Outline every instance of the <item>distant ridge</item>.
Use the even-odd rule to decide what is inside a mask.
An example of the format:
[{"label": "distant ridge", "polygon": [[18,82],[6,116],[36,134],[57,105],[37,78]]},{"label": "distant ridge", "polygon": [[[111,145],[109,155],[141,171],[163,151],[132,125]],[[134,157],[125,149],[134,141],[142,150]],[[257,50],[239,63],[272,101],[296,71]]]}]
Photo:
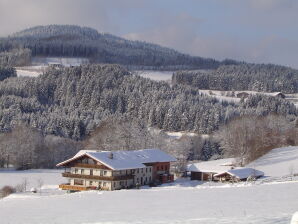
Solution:
[{"label": "distant ridge", "polygon": [[92,62],[99,63],[114,63],[124,65],[130,67],[134,67],[163,70],[168,69],[172,70],[185,69],[214,69],[223,64],[237,64],[232,60],[227,60],[220,62],[213,59],[187,55],[172,49],[153,44],[140,41],[133,41],[129,40],[109,34],[99,32],[92,28],[73,25],[49,25],[45,26],[38,26],[26,29],[15,33],[5,38],[0,39],[0,51],[9,51],[15,48],[29,48],[32,52],[32,56],[88,57]]}]

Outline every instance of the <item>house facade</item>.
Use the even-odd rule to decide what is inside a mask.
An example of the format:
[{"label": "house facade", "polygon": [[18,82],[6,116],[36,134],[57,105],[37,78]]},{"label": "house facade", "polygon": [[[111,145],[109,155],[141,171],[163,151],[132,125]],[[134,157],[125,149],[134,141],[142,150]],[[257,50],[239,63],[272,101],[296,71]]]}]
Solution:
[{"label": "house facade", "polygon": [[58,185],[62,190],[76,191],[96,189],[101,190],[116,190],[136,187],[153,183],[164,183],[173,181],[173,176],[170,172],[170,162],[176,161],[175,158],[158,149],[143,149],[145,150],[125,151],[115,151],[111,152],[103,151],[91,151],[82,150],[73,157],[56,165],[59,167],[65,167],[65,172],[61,174],[68,180],[66,184]]}]

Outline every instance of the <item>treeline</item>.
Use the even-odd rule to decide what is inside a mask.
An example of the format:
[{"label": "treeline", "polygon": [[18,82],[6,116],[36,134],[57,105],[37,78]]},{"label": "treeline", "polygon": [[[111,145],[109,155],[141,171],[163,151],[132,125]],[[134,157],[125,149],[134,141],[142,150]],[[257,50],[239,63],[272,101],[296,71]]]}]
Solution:
[{"label": "treeline", "polygon": [[173,76],[173,84],[186,84],[201,89],[205,89],[229,91],[240,91],[247,90],[263,92],[271,92],[298,93],[298,70],[283,66],[268,64],[252,64],[243,63],[236,65],[224,65],[213,71],[206,72],[198,71],[184,71],[176,72]]},{"label": "treeline", "polygon": [[226,125],[221,127],[216,133],[216,137],[220,144],[224,154],[229,157],[235,157],[241,165],[245,165],[253,161],[275,148],[292,145],[298,145],[298,133],[297,122],[291,122],[282,116],[272,115],[267,116],[243,116],[233,120]]},{"label": "treeline", "polygon": [[211,59],[195,57],[180,53],[174,50],[156,45],[138,41],[131,41],[108,34],[103,33],[99,33],[95,30],[90,28],[68,25],[51,25],[47,26],[39,26],[27,29],[5,38],[0,39],[0,52],[7,51],[18,48],[29,48],[32,52],[32,56],[86,57],[91,59],[91,62],[100,63],[113,63],[125,65],[131,67],[157,69],[205,69],[211,69],[216,68],[221,64],[234,64],[234,61],[228,60],[221,62]]},{"label": "treeline", "polygon": [[148,128],[144,121],[129,119],[125,117],[110,117],[104,121],[96,128],[92,132],[88,137],[81,141],[76,141],[52,135],[45,135],[37,129],[24,124],[15,125],[10,132],[0,134],[0,168],[12,166],[17,169],[46,168],[55,168],[56,164],[71,157],[81,149],[100,150],[132,150],[146,148],[159,148],[174,156],[178,159],[180,165],[179,170],[185,168],[187,160],[207,160],[213,156],[221,156],[221,150],[218,144],[211,138],[203,138],[199,135],[191,136],[186,135],[178,139],[170,137],[163,131],[152,128]]},{"label": "treeline", "polygon": [[0,167],[7,167],[11,166],[11,165],[17,169],[40,168],[54,168],[56,164],[71,157],[81,149],[81,143],[72,140],[59,137],[55,136],[45,136],[39,131],[31,127],[21,124],[22,125],[17,125],[9,132],[0,134]]},{"label": "treeline", "polygon": [[103,121],[110,117],[117,117],[124,116],[131,120],[143,120],[148,126],[170,131],[191,131],[202,134],[211,133],[221,125],[226,123],[233,118],[246,114],[264,116],[271,113],[279,114],[294,120],[298,114],[294,105],[285,100],[273,97],[259,95],[251,96],[244,102],[237,104],[222,101],[203,95],[196,89],[182,85],[171,86],[164,82],[158,82],[133,75],[119,65],[85,65],[79,67],[56,69],[52,68],[43,75],[37,78],[10,78],[0,82],[0,132],[9,132],[16,123],[25,123],[42,131],[43,133],[78,140],[83,139]]},{"label": "treeline", "polygon": [[0,65],[0,81],[2,81],[7,78],[14,77],[18,76],[17,75],[15,69],[10,67],[1,67]]},{"label": "treeline", "polygon": [[9,49],[9,51],[6,51],[0,52],[0,66],[5,67],[23,66],[27,65],[31,63],[31,50],[22,48],[12,48],[14,49]]}]

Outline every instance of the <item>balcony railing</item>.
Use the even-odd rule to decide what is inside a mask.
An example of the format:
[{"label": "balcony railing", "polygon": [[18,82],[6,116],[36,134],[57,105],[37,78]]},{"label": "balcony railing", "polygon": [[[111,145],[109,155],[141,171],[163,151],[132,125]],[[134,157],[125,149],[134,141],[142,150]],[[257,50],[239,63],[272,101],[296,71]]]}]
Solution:
[{"label": "balcony railing", "polygon": [[59,185],[59,189],[60,188],[63,190],[67,190],[78,191],[82,191],[91,190],[91,189],[90,187],[82,186],[78,186],[66,184],[63,184]]},{"label": "balcony railing", "polygon": [[96,180],[116,181],[118,181],[132,179],[135,177],[132,175],[114,176],[104,176],[90,175],[74,174],[69,172],[66,172],[62,173],[62,175],[63,177],[72,178],[89,179]]},{"label": "balcony railing", "polygon": [[78,167],[87,168],[102,169],[107,169],[107,167],[103,165],[91,164],[79,163],[77,163],[72,166],[74,167]]},{"label": "balcony railing", "polygon": [[100,187],[100,188],[93,186],[81,186],[75,185],[65,184],[61,184],[60,183],[59,188],[63,190],[78,191],[96,190],[109,190],[109,188],[107,187]]}]

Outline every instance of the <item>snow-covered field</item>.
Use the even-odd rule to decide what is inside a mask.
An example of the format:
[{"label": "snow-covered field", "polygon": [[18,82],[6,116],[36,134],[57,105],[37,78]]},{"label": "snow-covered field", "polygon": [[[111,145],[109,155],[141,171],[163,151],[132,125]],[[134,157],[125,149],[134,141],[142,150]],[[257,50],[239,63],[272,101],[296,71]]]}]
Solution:
[{"label": "snow-covered field", "polygon": [[1,223],[27,224],[42,223],[109,223],[124,224],[128,223],[137,224],[146,223],[151,224],[156,223],[161,224],[165,223],[188,224],[200,223],[204,224],[215,223],[289,223],[291,216],[298,208],[298,199],[297,182],[288,183],[253,185],[224,185],[220,186],[196,185],[177,185],[135,190],[125,190],[109,192],[101,192],[93,191],[69,194],[53,193],[52,195],[46,194],[15,194],[0,200],[0,211]]},{"label": "snow-covered field", "polygon": [[20,77],[37,77],[43,73],[49,65],[58,64],[60,64],[64,66],[64,67],[77,66],[84,64],[88,64],[89,63],[89,59],[85,58],[81,58],[77,57],[78,58],[64,57],[33,57],[32,60],[32,65],[30,66],[16,67],[17,76]]},{"label": "snow-covered field", "polygon": [[169,81],[169,83],[172,79],[172,76],[173,72],[171,71],[154,71],[148,70],[145,70],[141,71],[135,71],[136,74],[145,78],[147,78],[158,81]]},{"label": "snow-covered field", "polygon": [[34,66],[28,66],[20,67],[16,67],[17,76],[20,77],[37,77],[42,74],[46,69],[49,66],[41,65],[36,65]]},{"label": "snow-covered field", "polygon": [[18,171],[1,169],[0,170],[0,188],[1,188],[6,185],[15,186],[22,183],[25,179],[27,180],[28,184],[28,189],[32,188],[33,187],[37,187],[37,181],[41,178],[44,182],[45,187],[46,186],[53,185],[56,185],[52,187],[57,187],[58,184],[61,183],[65,182],[65,180],[61,175],[62,170],[38,169],[32,170]]},{"label": "snow-covered field", "polygon": [[78,66],[83,64],[87,64],[89,63],[89,59],[88,58],[76,57],[33,57],[32,60],[32,65],[38,65],[36,66],[42,65],[61,64],[66,67],[74,66]]},{"label": "snow-covered field", "polygon": [[[239,98],[235,96],[227,96],[227,93],[232,93],[232,91],[228,91],[212,90],[200,90],[203,94],[217,98],[220,101],[224,101],[238,103],[240,102],[241,98]],[[260,94],[262,94],[270,96],[274,96],[276,93],[265,92],[261,92],[244,90],[242,91],[234,91],[234,94],[237,95],[238,93],[245,92],[251,95]],[[286,98],[285,99],[289,101],[295,105],[297,108],[298,106],[298,94],[285,94]]]},{"label": "snow-covered field", "polygon": [[257,223],[267,224],[272,223],[289,223],[293,213],[298,211],[298,178],[284,179],[283,176],[289,175],[289,165],[295,172],[298,162],[298,147],[286,147],[273,150],[250,165],[265,172],[266,177],[259,180],[254,183],[222,183],[191,181],[186,178],[179,179],[172,183],[153,188],[145,187],[139,190],[135,189],[109,192],[105,191],[93,191],[68,194],[59,190],[57,185],[66,181],[61,176],[61,170],[0,171],[0,186],[7,185],[17,185],[26,177],[31,187],[36,187],[38,178],[42,178],[44,182],[41,194],[34,194],[29,192],[13,194],[0,200],[0,224],[6,224],[11,223],[15,224],[22,223],[28,224],[43,223],[70,223],[74,224],[79,223],[97,224],[102,223],[131,224],[164,224],[169,223],[182,224],[199,224],[222,223],[226,224]]}]

